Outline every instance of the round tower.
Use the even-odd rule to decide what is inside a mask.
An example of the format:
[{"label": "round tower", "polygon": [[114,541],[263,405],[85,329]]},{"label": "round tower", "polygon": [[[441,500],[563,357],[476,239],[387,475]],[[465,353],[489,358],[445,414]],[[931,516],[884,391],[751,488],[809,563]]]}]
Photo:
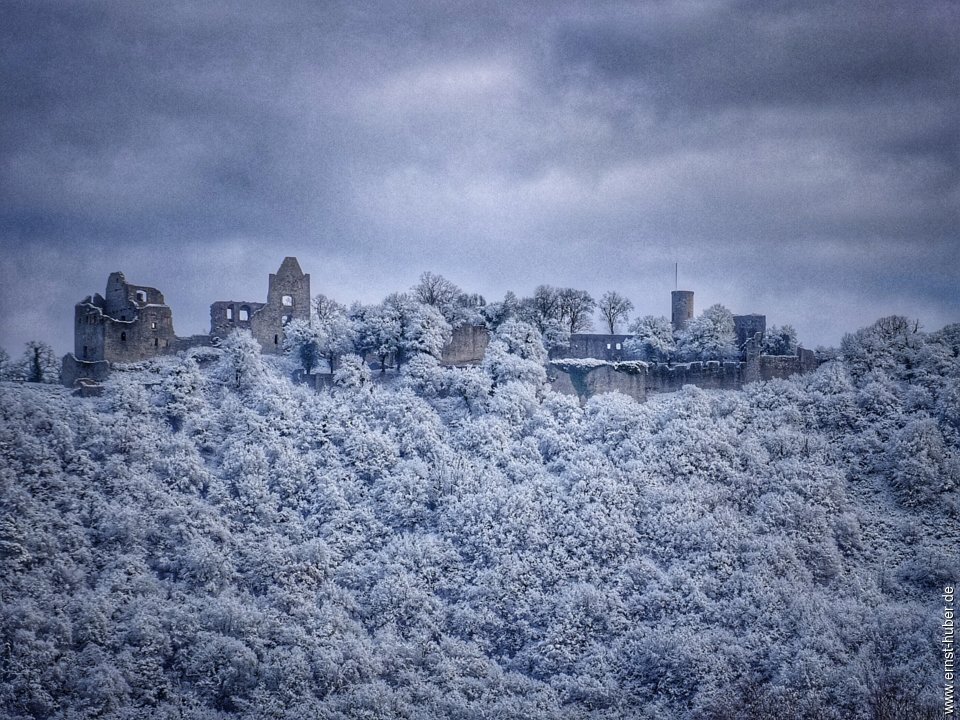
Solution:
[{"label": "round tower", "polygon": [[694,315],[694,292],[685,290],[676,290],[671,292],[671,305],[672,309],[671,320],[674,331],[678,331],[682,329],[688,321],[692,319]]}]

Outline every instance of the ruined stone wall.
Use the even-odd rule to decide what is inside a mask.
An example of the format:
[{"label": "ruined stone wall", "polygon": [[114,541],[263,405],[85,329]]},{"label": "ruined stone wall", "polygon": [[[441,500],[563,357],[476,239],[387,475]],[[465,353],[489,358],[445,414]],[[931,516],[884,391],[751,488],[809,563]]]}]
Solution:
[{"label": "ruined stone wall", "polygon": [[803,373],[800,356],[775,356],[763,355],[759,357],[759,374],[760,380],[765,381],[776,379],[786,379],[793,375]]},{"label": "ruined stone wall", "polygon": [[260,344],[263,353],[281,353],[283,341],[283,327],[294,319],[309,320],[311,311],[310,275],[303,273],[295,257],[285,257],[277,273],[269,275],[267,303],[243,301],[216,301],[211,306],[211,335],[224,338],[236,328],[247,329]]},{"label": "ruined stone wall", "polygon": [[623,345],[632,336],[617,334],[571,334],[569,346],[552,349],[550,354],[552,359],[573,358],[592,358],[604,360],[610,362],[620,362],[629,357]]},{"label": "ruined stone wall", "polygon": [[98,294],[93,297],[89,297],[75,306],[75,341],[74,356],[83,361],[104,361],[104,330],[105,318],[102,311],[103,303],[103,298]]},{"label": "ruined stone wall", "polygon": [[124,320],[107,317],[103,321],[104,347],[104,359],[113,362],[135,362],[170,352],[170,345],[176,341],[173,326],[172,313],[169,307],[164,305],[147,305]]},{"label": "ruined stone wall", "polygon": [[64,386],[73,388],[77,386],[78,381],[85,380],[96,382],[103,382],[110,374],[110,364],[106,361],[82,361],[77,359],[74,354],[70,353],[64,356],[61,367],[61,381]]},{"label": "ruined stone wall", "polygon": [[198,347],[209,347],[219,345],[219,339],[209,335],[193,335],[185,337],[176,337],[168,344],[168,352],[172,354]]},{"label": "ruined stone wall", "polygon": [[489,331],[485,326],[463,325],[453,329],[450,342],[443,349],[441,357],[441,363],[447,365],[476,365],[482,362],[490,337]]},{"label": "ruined stone wall", "polygon": [[648,394],[679,391],[684,385],[690,384],[707,389],[740,389],[743,384],[743,363],[735,362],[706,361],[675,364],[658,363],[648,365],[646,377],[646,390]]},{"label": "ruined stone wall", "polygon": [[75,305],[75,357],[81,361],[135,362],[169,352],[168,348],[175,339],[171,309],[164,302],[163,295],[154,288],[129,284],[121,272],[113,272],[108,279],[105,297],[96,294]]},{"label": "ruined stone wall", "polygon": [[266,304],[257,302],[232,301],[217,301],[211,304],[210,310],[211,324],[210,334],[215,337],[224,338],[237,328],[251,330],[251,318]]},{"label": "ruined stone wall", "polygon": [[644,402],[646,398],[645,374],[646,368],[645,363],[632,362],[620,363],[611,363],[600,361],[593,363],[575,363],[559,360],[551,362],[548,368],[548,378],[554,391],[564,394],[576,396],[582,404],[595,395],[607,392],[619,392],[628,396],[639,402]]},{"label": "ruined stone wall", "polygon": [[757,314],[748,314],[746,315],[734,315],[734,322],[737,348],[742,350],[748,340],[759,334],[761,343],[765,334],[766,328],[766,319],[765,315]]}]

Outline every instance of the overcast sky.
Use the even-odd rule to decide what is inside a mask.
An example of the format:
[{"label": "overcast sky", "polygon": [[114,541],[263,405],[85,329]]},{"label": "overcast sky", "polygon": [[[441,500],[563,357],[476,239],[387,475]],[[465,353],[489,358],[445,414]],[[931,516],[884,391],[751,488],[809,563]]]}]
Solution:
[{"label": "overcast sky", "polygon": [[132,283],[159,287],[173,309],[175,328],[181,336],[209,330],[209,304],[216,299],[265,300],[268,276],[287,254],[298,256],[314,290],[344,301],[374,302],[432,270],[493,301],[510,289],[522,297],[540,283],[627,294],[642,314],[668,314],[676,261],[682,288],[695,290],[697,312],[719,301],[736,313],[763,312],[772,324],[793,323],[806,345],[828,344],[886,314],[905,314],[932,330],[960,319],[960,10],[957,1],[814,1],[502,2],[342,2],[169,2],[14,0],[4,3],[0,30],[0,346],[16,357],[27,339],[43,339],[62,353],[72,348],[73,304],[105,286],[108,273],[121,269]]}]

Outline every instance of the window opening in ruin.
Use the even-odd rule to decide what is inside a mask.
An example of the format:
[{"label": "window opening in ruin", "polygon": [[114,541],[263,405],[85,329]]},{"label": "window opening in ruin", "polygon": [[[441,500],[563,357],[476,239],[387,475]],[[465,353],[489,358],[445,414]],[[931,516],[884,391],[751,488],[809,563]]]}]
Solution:
[{"label": "window opening in ruin", "polygon": [[228,307],[227,309],[226,307],[226,317],[227,321],[233,321],[233,309],[232,307]]},{"label": "window opening in ruin", "polygon": [[244,322],[249,321],[249,317],[250,313],[249,307],[245,306],[240,308],[239,313],[239,321]]},{"label": "window opening in ruin", "polygon": [[289,323],[291,319],[291,315],[284,315],[282,318],[282,324],[285,325]]},{"label": "window opening in ruin", "polygon": [[275,334],[274,337],[274,344],[277,345],[278,343],[278,335]]},{"label": "window opening in ruin", "polygon": [[136,294],[137,301],[141,303],[146,303],[147,299],[147,294],[143,291],[137,291]]},{"label": "window opening in ruin", "polygon": [[616,343],[616,346],[615,346],[617,350],[621,350],[622,348],[622,347],[621,343]]},{"label": "window opening in ruin", "polygon": [[282,305],[289,307],[293,306],[293,300],[292,296],[288,295],[284,295],[282,298]]},{"label": "window opening in ruin", "polygon": [[155,329],[157,328],[157,324],[156,322],[152,322],[151,325],[151,329]]},{"label": "window opening in ruin", "polygon": [[606,347],[609,351],[611,348],[611,344],[609,343],[607,343]]},{"label": "window opening in ruin", "polygon": [[157,347],[158,347],[159,341],[158,337],[157,339],[156,337],[154,340],[154,346]]},{"label": "window opening in ruin", "polygon": [[124,342],[126,341],[126,335],[125,331],[123,332],[121,332],[121,341]]}]

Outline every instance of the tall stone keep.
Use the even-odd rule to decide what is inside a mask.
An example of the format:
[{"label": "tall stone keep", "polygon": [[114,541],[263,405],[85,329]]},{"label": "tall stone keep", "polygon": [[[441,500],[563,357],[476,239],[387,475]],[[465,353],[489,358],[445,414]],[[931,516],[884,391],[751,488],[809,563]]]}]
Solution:
[{"label": "tall stone keep", "polygon": [[75,359],[85,362],[135,362],[169,352],[169,348],[176,342],[171,309],[166,305],[163,295],[155,288],[128,283],[122,272],[113,272],[108,278],[105,297],[95,293],[75,305]]},{"label": "tall stone keep", "polygon": [[680,331],[694,316],[694,292],[685,290],[676,290],[671,292],[671,320],[674,331]]},{"label": "tall stone keep", "polygon": [[294,319],[310,320],[310,275],[304,273],[295,257],[286,257],[275,275],[270,273],[266,303],[247,301],[216,301],[211,306],[211,336],[224,338],[236,328],[247,329],[260,344],[263,352],[272,353],[281,352],[285,326]]}]

